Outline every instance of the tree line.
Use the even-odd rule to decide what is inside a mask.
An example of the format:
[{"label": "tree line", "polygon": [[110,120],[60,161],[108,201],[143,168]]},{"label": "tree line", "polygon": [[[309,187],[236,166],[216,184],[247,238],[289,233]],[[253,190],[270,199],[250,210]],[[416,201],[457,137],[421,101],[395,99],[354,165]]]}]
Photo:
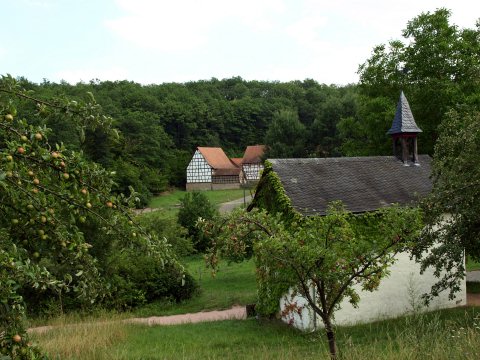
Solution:
[{"label": "tree line", "polygon": [[[401,90],[405,92],[417,122],[423,131],[419,139],[420,152],[432,155],[438,132],[438,127],[448,110],[460,106],[478,106],[480,97],[479,82],[480,54],[479,27],[462,29],[451,23],[449,10],[439,9],[432,13],[423,13],[410,21],[402,32],[402,39],[379,45],[374,48],[370,57],[359,66],[360,83],[341,86],[321,84],[312,79],[286,82],[248,81],[238,77],[187,82],[143,85],[129,81],[93,81],[72,85],[65,82],[55,83],[45,80],[38,85],[21,77],[20,83],[25,89],[34,91],[37,97],[49,99],[67,97],[78,100],[78,107],[92,96],[102,107],[104,113],[113,116],[113,125],[119,132],[119,139],[104,133],[101,128],[91,129],[85,124],[84,131],[72,131],[72,126],[45,111],[35,118],[39,125],[43,124],[53,129],[53,141],[61,141],[74,149],[82,150],[88,158],[115,172],[116,192],[128,192],[129,186],[134,186],[144,204],[152,194],[158,193],[171,186],[182,187],[185,183],[185,170],[196,146],[221,146],[229,156],[241,157],[246,146],[254,144],[266,144],[269,148],[269,157],[313,157],[391,155],[391,140],[385,135],[393,119],[397,101]],[[25,116],[34,114],[38,111],[29,103],[22,107],[27,112]]]}]

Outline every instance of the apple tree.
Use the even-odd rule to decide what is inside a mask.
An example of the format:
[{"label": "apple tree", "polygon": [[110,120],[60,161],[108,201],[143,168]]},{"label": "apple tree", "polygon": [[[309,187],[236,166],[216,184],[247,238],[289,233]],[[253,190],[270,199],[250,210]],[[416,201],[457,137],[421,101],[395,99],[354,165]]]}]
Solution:
[{"label": "apple tree", "polygon": [[135,192],[129,197],[111,195],[112,182],[111,174],[97,164],[87,161],[80,152],[69,151],[63,144],[49,143],[50,130],[43,126],[35,126],[27,119],[20,116],[22,104],[33,102],[37,110],[33,116],[41,116],[46,113],[64,120],[66,125],[81,132],[98,127],[109,129],[111,119],[101,113],[101,109],[90,94],[84,103],[62,98],[47,100],[34,98],[31,93],[21,89],[17,81],[9,76],[3,76],[0,81],[0,353],[19,359],[28,359],[41,357],[39,350],[29,342],[24,326],[25,300],[22,296],[22,290],[27,288],[34,292],[48,290],[57,294],[61,298],[62,294],[74,294],[79,301],[87,305],[100,299],[107,293],[106,280],[102,277],[97,258],[91,254],[92,243],[80,229],[91,223],[96,225],[97,238],[114,239],[124,247],[138,248],[163,262],[175,262],[164,240],[158,240],[138,228],[130,216],[129,208],[135,200]]},{"label": "apple tree", "polygon": [[[207,262],[215,271],[220,257],[235,261],[241,261],[250,256],[254,256],[257,270],[258,300],[256,308],[260,313],[270,315],[279,311],[279,299],[290,289],[303,296],[311,307],[323,322],[331,357],[336,359],[337,351],[333,322],[335,311],[339,309],[342,300],[347,299],[355,306],[360,300],[357,288],[372,291],[378,288],[381,279],[389,275],[389,266],[395,262],[395,255],[410,248],[419,234],[421,227],[421,217],[417,208],[403,208],[395,206],[372,213],[354,215],[346,211],[339,201],[330,205],[326,216],[298,217],[287,224],[278,214],[274,216],[255,209],[250,212],[235,212],[217,223],[199,222],[205,231],[215,234],[212,248],[207,257]],[[297,311],[293,305],[286,311]]]}]

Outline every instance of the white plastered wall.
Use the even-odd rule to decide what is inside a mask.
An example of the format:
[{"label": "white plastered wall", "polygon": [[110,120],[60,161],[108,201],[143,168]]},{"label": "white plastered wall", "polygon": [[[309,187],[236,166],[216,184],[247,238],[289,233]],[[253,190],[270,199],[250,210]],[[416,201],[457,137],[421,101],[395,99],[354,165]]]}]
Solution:
[{"label": "white plastered wall", "polygon": [[[466,281],[462,282],[461,290],[453,301],[448,299],[448,290],[443,292],[431,302],[428,308],[424,307],[420,298],[422,294],[430,292],[430,287],[439,280],[433,275],[433,269],[428,269],[420,276],[420,265],[409,258],[408,253],[402,253],[397,256],[398,261],[390,267],[390,276],[382,280],[378,289],[373,292],[359,290],[360,300],[358,308],[354,308],[347,300],[343,301],[339,310],[335,312],[334,323],[338,325],[349,325],[357,323],[363,323],[398,316],[415,311],[428,311],[441,308],[448,308],[457,306],[466,305]],[[281,313],[292,300],[301,309],[300,314],[292,312],[282,317],[282,320],[302,330],[314,330],[314,311],[309,308],[305,299],[299,296],[291,297],[292,291],[280,300]],[[316,320],[318,327],[323,327],[321,320],[317,315]]]}]

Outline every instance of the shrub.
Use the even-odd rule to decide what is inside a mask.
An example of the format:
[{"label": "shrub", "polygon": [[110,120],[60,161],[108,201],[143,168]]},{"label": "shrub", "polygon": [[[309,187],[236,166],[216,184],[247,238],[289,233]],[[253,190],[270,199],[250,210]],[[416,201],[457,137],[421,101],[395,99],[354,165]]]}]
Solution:
[{"label": "shrub", "polygon": [[218,214],[218,212],[205,195],[201,192],[197,192],[193,191],[186,194],[181,200],[181,206],[178,215],[178,223],[187,229],[189,234],[192,238],[196,250],[203,252],[210,246],[211,239],[199,230],[196,226],[198,218],[202,218],[206,220],[213,220]]},{"label": "shrub", "polygon": [[155,300],[165,299],[172,300],[176,302],[191,298],[198,291],[198,286],[193,277],[183,271],[181,266],[174,263],[169,263],[163,264],[143,253],[139,253],[134,251],[125,251],[118,254],[112,259],[111,266],[112,275],[111,280],[112,289],[111,294],[105,301],[107,306],[116,308],[120,310],[136,307]]},{"label": "shrub", "polygon": [[141,226],[145,228],[148,232],[155,233],[160,238],[166,238],[168,242],[178,257],[184,257],[196,253],[194,248],[190,237],[189,237],[187,229],[183,227],[177,222],[175,218],[167,216],[160,211],[156,211],[136,217]]}]

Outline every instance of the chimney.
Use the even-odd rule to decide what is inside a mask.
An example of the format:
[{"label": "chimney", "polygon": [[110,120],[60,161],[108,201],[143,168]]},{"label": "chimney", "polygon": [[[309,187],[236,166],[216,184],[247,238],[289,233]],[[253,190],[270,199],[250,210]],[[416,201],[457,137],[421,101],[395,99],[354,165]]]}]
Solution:
[{"label": "chimney", "polygon": [[393,154],[398,158],[407,166],[409,161],[410,161],[417,165],[419,164],[418,159],[417,138],[417,134],[423,131],[417,126],[415,121],[408,102],[402,90],[397,106],[395,116],[393,120],[391,128],[386,133],[392,136],[393,146]]}]

